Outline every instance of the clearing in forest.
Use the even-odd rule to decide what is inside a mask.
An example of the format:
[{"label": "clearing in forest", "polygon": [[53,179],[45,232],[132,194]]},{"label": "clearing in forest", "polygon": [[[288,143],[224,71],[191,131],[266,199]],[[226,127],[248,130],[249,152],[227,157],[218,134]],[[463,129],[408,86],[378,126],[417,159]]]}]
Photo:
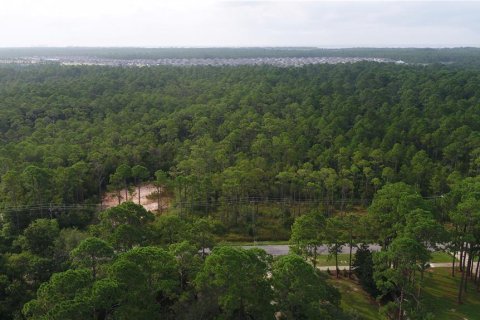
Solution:
[{"label": "clearing in forest", "polygon": [[[131,187],[125,190],[125,188],[118,190],[104,193],[102,200],[102,208],[109,208],[114,207],[123,202],[130,201],[141,204],[146,210],[152,211],[159,211],[159,202],[162,211],[168,208],[171,200],[166,195],[164,188],[159,188],[152,184],[144,184],[139,187]],[[140,198],[139,200],[138,193],[140,188]],[[160,202],[158,198],[160,191]]]}]

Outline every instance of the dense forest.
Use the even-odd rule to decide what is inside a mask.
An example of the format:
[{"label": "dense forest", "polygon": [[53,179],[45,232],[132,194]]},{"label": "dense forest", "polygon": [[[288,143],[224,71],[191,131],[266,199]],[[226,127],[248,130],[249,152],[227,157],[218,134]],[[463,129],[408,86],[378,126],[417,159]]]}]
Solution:
[{"label": "dense forest", "polygon": [[243,197],[263,197],[305,199],[321,199],[330,203],[353,200],[366,204],[384,183],[402,181],[417,187],[423,196],[439,196],[449,191],[449,185],[462,177],[478,175],[480,169],[479,108],[480,79],[477,72],[436,66],[418,67],[360,63],[359,64],[282,69],[269,67],[212,68],[208,67],[132,69],[89,67],[0,68],[0,118],[2,201],[7,206],[30,205],[44,203],[79,203],[94,198],[109,182],[109,177],[121,164],[145,166],[151,174],[161,169],[175,181],[182,201],[199,201],[215,204],[221,200]]},{"label": "dense forest", "polygon": [[[162,67],[134,68],[43,66],[4,66],[0,68],[0,319],[274,319],[274,314],[281,319],[358,319],[357,315],[342,311],[339,291],[327,281],[328,275],[317,270],[318,246],[326,244],[335,258],[343,246],[360,247],[352,261],[357,279],[366,291],[382,304],[382,316],[391,319],[432,319],[432,313],[421,302],[422,282],[432,249],[445,250],[460,258],[456,269],[453,258],[452,274],[460,272],[459,303],[464,303],[468,282],[479,288],[480,218],[480,72],[457,65],[403,65],[364,62],[352,64],[306,66],[297,68],[255,67]],[[106,210],[97,207],[104,192],[136,187],[144,181],[159,185],[169,202],[168,212],[150,212],[130,201]],[[215,244],[219,241],[251,238],[263,240],[289,240],[294,253],[276,259],[262,251]],[[373,254],[362,244],[377,243],[382,251]]]}]

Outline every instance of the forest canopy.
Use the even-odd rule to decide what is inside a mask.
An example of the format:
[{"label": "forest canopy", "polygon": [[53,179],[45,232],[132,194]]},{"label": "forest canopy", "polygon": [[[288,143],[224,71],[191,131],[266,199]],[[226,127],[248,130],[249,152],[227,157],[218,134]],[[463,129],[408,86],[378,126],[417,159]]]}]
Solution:
[{"label": "forest canopy", "polygon": [[462,177],[477,175],[480,169],[479,106],[480,79],[477,72],[438,66],[417,67],[370,63],[347,65],[321,65],[298,68],[253,67],[123,68],[42,66],[36,67],[0,67],[0,141],[2,203],[7,206],[46,203],[78,203],[97,197],[109,182],[108,178],[121,164],[145,166],[152,176],[159,169],[191,190],[185,194],[189,201],[239,197],[262,197],[323,198],[331,202],[357,199],[366,204],[384,183],[402,181],[417,187],[423,196],[441,195],[449,191],[449,186]]},{"label": "forest canopy", "polygon": [[[479,253],[480,190],[480,74],[474,69],[442,64],[423,65],[363,62],[359,63],[280,68],[270,66],[206,67],[122,67],[44,65],[34,66],[8,65],[0,68],[0,319],[274,319],[359,319],[342,309],[341,296],[326,272],[318,271],[319,249],[322,245],[335,260],[335,279],[340,279],[338,260],[343,248],[349,248],[349,269],[344,278],[358,277],[359,285],[382,305],[382,315],[397,319],[432,319],[434,310],[424,304],[425,275],[433,250],[444,250],[452,255],[452,277],[460,271],[458,304],[468,301],[467,283],[480,288]],[[257,248],[248,250],[230,245],[218,245],[219,240],[289,240],[292,254],[276,258]],[[159,211],[152,212],[127,199],[142,184],[147,183],[157,190]],[[118,194],[118,206],[105,208],[98,205],[106,191]],[[160,205],[161,197],[168,198],[165,213]],[[375,244],[381,252],[371,252],[368,244]],[[359,247],[353,262],[352,248]]]}]

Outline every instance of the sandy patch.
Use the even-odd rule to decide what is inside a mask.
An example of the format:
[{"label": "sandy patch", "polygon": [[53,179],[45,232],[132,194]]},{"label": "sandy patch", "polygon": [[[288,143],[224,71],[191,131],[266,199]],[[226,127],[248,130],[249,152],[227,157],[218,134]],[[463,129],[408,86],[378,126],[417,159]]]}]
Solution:
[{"label": "sandy patch", "polygon": [[[109,208],[117,206],[119,202],[122,203],[127,201],[131,201],[138,204],[139,203],[138,192],[138,188],[132,187],[127,193],[127,198],[125,198],[125,189],[120,190],[120,200],[118,195],[118,192],[109,192],[105,193],[102,199],[102,208]],[[156,194],[158,191],[157,187],[152,184],[145,184],[140,186],[140,204],[146,209],[150,211],[159,211],[157,198]],[[163,211],[169,207],[169,198],[162,194],[160,205]],[[160,188],[160,192],[164,194],[163,188]]]}]

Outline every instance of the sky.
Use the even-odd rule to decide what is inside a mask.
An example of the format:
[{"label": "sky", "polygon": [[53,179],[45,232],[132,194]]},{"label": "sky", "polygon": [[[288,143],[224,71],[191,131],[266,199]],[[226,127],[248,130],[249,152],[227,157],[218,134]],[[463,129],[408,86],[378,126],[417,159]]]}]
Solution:
[{"label": "sky", "polygon": [[278,1],[160,0],[0,0],[0,47],[21,47],[40,46],[63,47],[67,46],[114,47],[235,47],[272,46],[357,47],[437,47],[480,46],[480,1],[333,1]]}]

